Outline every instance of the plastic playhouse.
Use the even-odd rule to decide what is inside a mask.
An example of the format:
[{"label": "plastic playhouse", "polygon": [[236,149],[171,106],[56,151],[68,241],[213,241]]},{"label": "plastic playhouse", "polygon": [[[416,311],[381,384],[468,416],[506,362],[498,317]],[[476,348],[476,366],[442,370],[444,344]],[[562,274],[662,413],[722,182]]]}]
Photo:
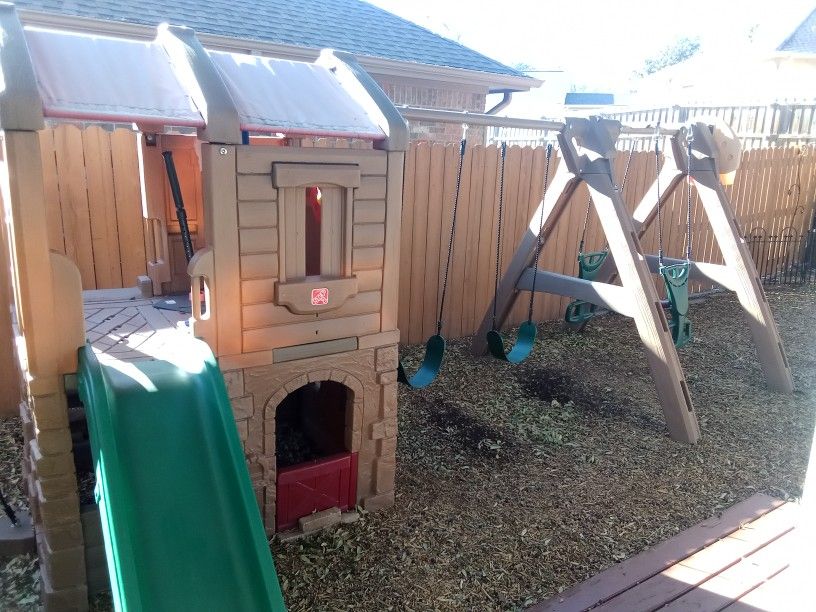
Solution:
[{"label": "plastic playhouse", "polygon": [[[110,587],[117,610],[279,610],[283,602],[268,545],[269,534],[332,522],[357,506],[374,511],[394,504],[398,381],[418,389],[434,382],[443,364],[445,303],[467,140],[461,141],[444,266],[439,270],[438,321],[418,369],[410,373],[399,363],[397,322],[403,170],[409,134],[404,119],[369,75],[347,54],[324,51],[314,64],[204,49],[190,29],[162,25],[152,42],[22,27],[11,5],[0,4],[0,111],[3,211],[0,289],[13,288],[0,330],[13,329],[19,372],[0,392],[21,399],[25,476],[47,610],[87,609],[89,594]],[[740,162],[736,135],[704,120],[676,127],[624,127],[617,121],[592,117],[538,122],[557,133],[559,161],[547,146],[542,196],[503,272],[501,260],[504,154],[502,146],[493,298],[471,343],[471,352],[514,364],[530,357],[537,334],[532,311],[537,291],[572,298],[564,319],[580,329],[603,309],[634,319],[671,438],[691,444],[701,437],[696,413],[676,349],[691,341],[688,279],[705,281],[735,293],[744,311],[769,388],[792,392],[791,370],[758,275],[720,180]],[[83,291],[81,267],[48,247],[49,194],[54,187],[44,166],[43,129],[61,123],[128,127],[139,162],[123,180],[143,197],[135,248],[145,248],[146,275],[120,273],[125,288]],[[586,219],[579,243],[577,278],[541,268],[542,248],[583,182],[588,187],[585,220],[594,205],[607,244],[601,251],[585,252]],[[611,168],[622,132],[654,138],[655,180],[632,213]],[[662,227],[661,209],[685,182],[685,259],[669,258],[659,234],[657,256],[645,253],[640,241],[651,224]],[[695,190],[722,255],[722,263],[692,258],[691,187]],[[514,339],[505,334],[508,315],[526,290],[528,319]],[[437,110],[441,120],[490,125],[488,116]],[[339,138],[343,147],[308,147],[308,137]],[[661,299],[652,275],[662,279],[667,299]],[[92,187],[105,194],[102,179]]]},{"label": "plastic playhouse", "polygon": [[[3,268],[11,272],[13,323],[20,367],[26,481],[42,570],[45,609],[87,609],[89,592],[110,587],[118,610],[267,610],[284,608],[266,536],[298,525],[298,520],[325,509],[382,508],[393,503],[396,440],[398,252],[406,123],[374,82],[349,55],[325,51],[315,64],[204,50],[190,29],[162,26],[153,42],[23,28],[11,4],[0,7],[0,66],[6,82],[0,97],[3,176]],[[83,291],[78,268],[65,256],[49,251],[39,131],[61,121],[131,125],[139,133],[140,180],[146,192],[171,186],[176,215],[158,198],[144,201],[154,251],[146,278],[123,280],[137,289]],[[157,309],[155,296],[169,278],[167,250],[169,225],[180,229],[192,285],[191,318],[170,306],[185,296],[174,296]],[[202,210],[187,216],[169,142],[200,160]],[[288,137],[325,136],[352,139],[360,146],[342,149],[285,146]],[[80,504],[78,479],[93,473],[95,503]],[[198,245],[192,245],[188,224],[195,222]]]}]

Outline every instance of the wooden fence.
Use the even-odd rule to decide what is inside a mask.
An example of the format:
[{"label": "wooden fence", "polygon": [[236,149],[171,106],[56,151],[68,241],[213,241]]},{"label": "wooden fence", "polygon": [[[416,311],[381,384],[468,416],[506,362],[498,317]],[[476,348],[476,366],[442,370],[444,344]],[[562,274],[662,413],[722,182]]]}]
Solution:
[{"label": "wooden fence", "polygon": [[108,131],[96,126],[81,129],[71,124],[40,131],[49,242],[49,247],[69,257],[79,268],[84,289],[115,288],[134,285],[137,276],[146,274],[146,253],[137,141],[137,133],[126,129]]},{"label": "wooden fence", "polygon": [[[100,128],[65,125],[41,133],[50,247],[70,257],[80,268],[84,289],[131,286],[138,274],[145,274],[147,257],[152,250],[144,229],[137,138],[130,130],[105,131]],[[447,250],[459,145],[412,143],[406,157],[401,254],[399,325],[404,342],[421,342],[435,330]],[[496,146],[474,146],[466,153],[443,323],[447,338],[473,334],[494,293],[497,215],[500,155]],[[816,189],[816,153],[813,148],[747,150],[734,186],[727,188],[745,235],[780,235],[792,229],[802,236],[811,226]],[[504,230],[500,252],[503,269],[508,264],[543,192],[546,152],[543,147],[509,147],[506,161]],[[577,249],[586,209],[587,191],[582,185],[542,252],[541,267],[566,274],[575,274]],[[666,255],[681,257],[685,251],[685,195],[680,188],[664,211],[663,232]],[[624,199],[633,208],[655,177],[655,159],[650,152],[635,152],[625,186]],[[694,193],[692,208],[694,257],[718,262],[719,253]],[[559,319],[568,300],[540,293],[535,299],[535,320]],[[603,249],[605,241],[593,211],[587,224],[586,249]],[[526,319],[525,297],[510,316],[511,325]],[[625,151],[615,159],[616,178],[620,183],[626,163]],[[657,252],[655,230],[644,236],[644,250]],[[559,160],[554,155],[549,175],[553,175]],[[778,253],[762,257],[785,257]]]},{"label": "wooden fence", "polygon": [[[418,343],[434,333],[448,242],[456,172],[458,145],[412,143],[406,159],[401,254],[399,326],[404,343]],[[500,155],[496,146],[470,148],[465,158],[456,229],[443,322],[445,336],[453,338],[474,333],[494,292]],[[800,234],[810,229],[816,197],[816,156],[813,149],[756,149],[745,153],[735,184],[726,189],[746,236],[759,228],[772,233],[781,233],[792,227]],[[502,270],[506,269],[543,193],[545,148],[509,147],[506,161],[503,236],[500,248]],[[580,187],[541,254],[541,267],[565,274],[577,274],[577,250],[583,228],[588,195],[585,186]],[[686,195],[682,186],[662,212],[664,250],[667,256],[685,257]],[[624,199],[632,210],[655,178],[655,158],[651,152],[636,152],[624,188]],[[722,260],[696,194],[692,189],[692,256],[717,263]],[[568,299],[542,294],[535,298],[534,319],[543,320],[561,319]],[[586,250],[602,249],[606,244],[596,216],[591,211],[586,232]],[[527,299],[525,294],[513,311],[508,323],[514,325],[526,320]],[[642,243],[645,251],[657,253],[656,227],[645,234]],[[621,152],[614,163],[617,182],[622,182],[627,153]],[[550,175],[554,173],[558,160],[552,159]],[[691,290],[706,289],[696,283]]]}]

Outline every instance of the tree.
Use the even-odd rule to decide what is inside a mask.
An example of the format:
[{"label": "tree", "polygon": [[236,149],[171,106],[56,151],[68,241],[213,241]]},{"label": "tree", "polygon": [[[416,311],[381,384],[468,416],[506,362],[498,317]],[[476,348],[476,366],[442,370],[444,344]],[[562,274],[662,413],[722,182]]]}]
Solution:
[{"label": "tree", "polygon": [[517,72],[525,73],[534,71],[532,65],[528,63],[524,62],[518,62],[512,66]]},{"label": "tree", "polygon": [[654,56],[645,60],[643,69],[639,74],[643,76],[654,73],[665,68],[679,63],[688,59],[698,53],[700,46],[699,38],[693,38],[683,37],[662,50],[661,52]]}]

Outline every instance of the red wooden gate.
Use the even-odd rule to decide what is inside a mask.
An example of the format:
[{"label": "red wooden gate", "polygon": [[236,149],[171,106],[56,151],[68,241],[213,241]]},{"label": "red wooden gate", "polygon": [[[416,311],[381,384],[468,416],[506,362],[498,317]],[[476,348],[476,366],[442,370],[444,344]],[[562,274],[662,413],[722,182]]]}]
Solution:
[{"label": "red wooden gate", "polygon": [[300,517],[306,516],[314,512],[334,507],[347,510],[355,505],[356,499],[357,469],[357,453],[344,452],[329,457],[282,469],[277,473],[276,520],[276,530],[280,531],[294,527]]}]

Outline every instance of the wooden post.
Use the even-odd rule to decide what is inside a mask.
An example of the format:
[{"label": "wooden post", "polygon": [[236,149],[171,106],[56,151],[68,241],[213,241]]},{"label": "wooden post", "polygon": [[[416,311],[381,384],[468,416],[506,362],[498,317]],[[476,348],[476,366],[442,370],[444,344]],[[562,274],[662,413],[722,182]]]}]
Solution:
[{"label": "wooden post", "polygon": [[706,125],[696,123],[692,129],[692,158],[689,162],[691,176],[694,181],[725,263],[735,278],[735,291],[740,302],[747,315],[748,322],[767,383],[772,390],[787,393],[793,392],[793,379],[775,321],[763,289],[748,247],[740,233],[725,192],[719,181],[719,175],[716,164],[716,146]]},{"label": "wooden post", "polygon": [[8,252],[9,246],[5,238],[5,233],[0,226],[0,418],[10,417],[18,414],[21,395],[22,381],[17,363],[11,315],[12,296],[11,279],[8,273],[10,269],[8,258]]},{"label": "wooden post", "polygon": [[[592,156],[575,151],[573,159],[578,162],[580,175],[587,184],[612,255],[615,259],[622,286],[629,290],[636,327],[647,352],[647,359],[671,437],[677,441],[696,442],[700,435],[696,415],[662,307],[630,215],[614,183],[610,159],[617,135],[609,134],[609,127],[604,120],[583,120],[590,122],[580,127],[591,137],[580,139],[583,149],[598,156],[593,161]],[[570,155],[564,157],[570,164]]]},{"label": "wooden post", "polygon": [[[202,185],[206,224],[207,244],[214,252],[213,279],[218,288],[212,298],[212,305],[217,327],[217,346],[210,346],[217,357],[242,353],[240,281],[236,172],[236,146],[202,144]],[[194,287],[194,294],[199,290]]]}]

